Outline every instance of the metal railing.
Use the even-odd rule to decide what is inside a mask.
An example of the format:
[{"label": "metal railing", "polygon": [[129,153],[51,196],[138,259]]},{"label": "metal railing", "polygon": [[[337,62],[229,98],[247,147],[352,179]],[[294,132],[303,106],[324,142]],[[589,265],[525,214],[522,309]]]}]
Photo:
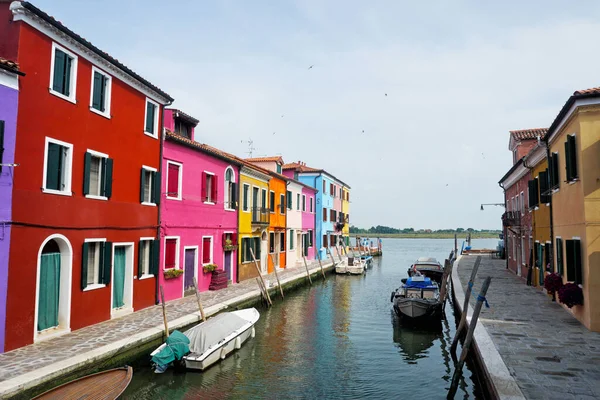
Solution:
[{"label": "metal railing", "polygon": [[270,221],[270,211],[268,208],[258,207],[253,207],[252,210],[252,224],[263,224],[268,225]]},{"label": "metal railing", "polygon": [[520,226],[521,224],[521,215],[520,211],[506,211],[502,216],[503,226]]}]

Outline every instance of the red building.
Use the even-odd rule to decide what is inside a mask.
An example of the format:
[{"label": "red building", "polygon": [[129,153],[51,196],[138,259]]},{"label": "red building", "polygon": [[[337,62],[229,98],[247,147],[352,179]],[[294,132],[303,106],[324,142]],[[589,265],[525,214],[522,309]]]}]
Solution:
[{"label": "red building", "polygon": [[158,257],[158,203],[160,196],[160,155],[163,105],[173,102],[171,97],[28,2],[0,2],[0,56],[15,59],[28,74],[28,80],[21,80],[17,125],[13,195],[13,206],[6,318],[5,350],[10,350],[154,305],[156,301],[156,272]]},{"label": "red building", "polygon": [[531,172],[532,166],[527,165],[525,157],[536,144],[539,136],[543,137],[546,129],[529,129],[525,130],[510,131],[509,149],[513,155],[513,165],[499,182],[504,189],[506,211],[502,217],[504,232],[507,267],[520,277],[527,278],[531,263],[532,233],[532,220],[528,205],[528,183],[531,178]]}]

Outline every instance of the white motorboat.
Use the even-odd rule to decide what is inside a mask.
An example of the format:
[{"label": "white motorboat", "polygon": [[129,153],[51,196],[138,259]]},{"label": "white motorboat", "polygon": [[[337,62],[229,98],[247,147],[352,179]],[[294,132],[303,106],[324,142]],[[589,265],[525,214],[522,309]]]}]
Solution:
[{"label": "white motorboat", "polygon": [[[181,357],[187,369],[204,370],[220,360],[226,358],[229,354],[238,349],[251,337],[255,336],[254,324],[258,321],[260,314],[254,307],[242,310],[221,313],[195,326],[183,333],[189,340],[189,352]],[[155,372],[160,373],[167,369],[168,364],[157,364]],[[152,353],[153,359],[168,345],[163,344]]]},{"label": "white motorboat", "polygon": [[391,299],[395,313],[400,317],[419,318],[423,317],[436,318],[441,317],[442,311],[442,303],[440,299],[439,288],[436,282],[432,281],[429,277],[420,276],[413,276],[403,280],[403,285],[391,293]]},{"label": "white motorboat", "polygon": [[348,257],[338,264],[336,266],[335,272],[339,274],[348,274],[359,275],[364,273],[366,268],[366,262],[358,258],[352,257]]}]

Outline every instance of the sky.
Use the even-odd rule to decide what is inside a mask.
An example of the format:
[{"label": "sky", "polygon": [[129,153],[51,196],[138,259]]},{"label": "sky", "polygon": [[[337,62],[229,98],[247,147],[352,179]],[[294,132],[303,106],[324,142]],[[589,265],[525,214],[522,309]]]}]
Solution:
[{"label": "sky", "polygon": [[286,163],[301,160],[313,167],[322,168],[351,186],[350,223],[359,227],[382,225],[398,228],[433,229],[453,228],[500,229],[503,207],[489,206],[480,212],[480,203],[503,203],[503,192],[497,183],[513,164],[508,148],[509,130],[548,127],[574,90],[600,86],[600,1],[455,1],[260,0],[142,1],[118,0],[32,0],[34,4],[174,97],[174,106],[200,120],[195,139],[245,158],[252,140],[253,156],[282,155]]}]

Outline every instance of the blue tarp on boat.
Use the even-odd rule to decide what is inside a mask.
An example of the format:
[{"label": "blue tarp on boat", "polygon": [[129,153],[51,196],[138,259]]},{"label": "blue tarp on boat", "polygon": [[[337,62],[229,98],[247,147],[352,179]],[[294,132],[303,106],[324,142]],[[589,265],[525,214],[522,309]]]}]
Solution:
[{"label": "blue tarp on boat", "polygon": [[423,280],[419,280],[415,281],[412,277],[407,278],[406,287],[409,288],[423,288],[434,287],[430,278],[428,277],[424,277]]}]

